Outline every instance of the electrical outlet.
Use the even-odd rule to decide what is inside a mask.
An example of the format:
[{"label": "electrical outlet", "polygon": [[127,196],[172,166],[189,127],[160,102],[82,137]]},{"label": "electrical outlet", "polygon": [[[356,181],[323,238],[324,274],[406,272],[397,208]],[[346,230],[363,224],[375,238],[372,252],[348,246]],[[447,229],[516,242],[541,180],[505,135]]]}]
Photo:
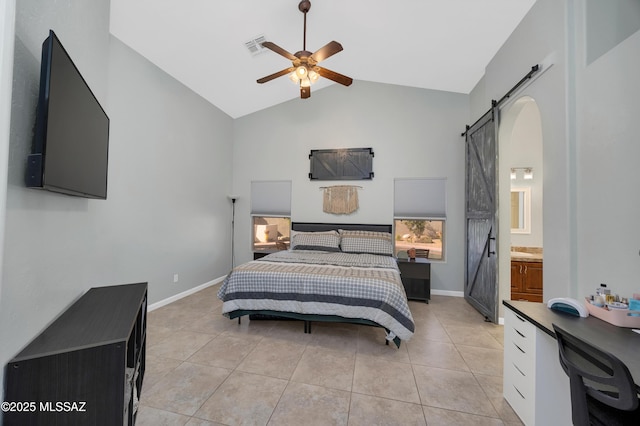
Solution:
[{"label": "electrical outlet", "polygon": [[174,274],[173,278],[173,282],[176,283],[178,283],[179,279],[179,275],[177,274],[178,273]]}]

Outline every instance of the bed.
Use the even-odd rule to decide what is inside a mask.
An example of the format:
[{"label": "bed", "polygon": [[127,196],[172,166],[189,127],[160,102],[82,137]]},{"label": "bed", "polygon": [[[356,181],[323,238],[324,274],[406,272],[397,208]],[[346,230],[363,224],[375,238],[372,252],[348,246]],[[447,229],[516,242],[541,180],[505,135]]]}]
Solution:
[{"label": "bed", "polygon": [[222,314],[233,320],[248,315],[252,318],[283,318],[303,321],[305,333],[311,333],[311,322],[346,322],[381,327],[386,330],[386,343],[393,341],[399,348],[401,340],[408,340],[414,332],[414,324],[393,252],[393,244],[390,225],[332,224],[294,222],[292,226],[291,244],[289,250],[273,253],[259,259],[237,266],[225,279],[217,295],[223,301]]}]

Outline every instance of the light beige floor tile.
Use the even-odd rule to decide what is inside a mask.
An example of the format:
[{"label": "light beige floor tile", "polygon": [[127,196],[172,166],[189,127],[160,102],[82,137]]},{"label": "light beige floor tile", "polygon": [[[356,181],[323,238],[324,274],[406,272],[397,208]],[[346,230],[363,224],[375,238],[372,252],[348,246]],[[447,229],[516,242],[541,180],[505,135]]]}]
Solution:
[{"label": "light beige floor tile", "polygon": [[498,337],[503,337],[504,335],[504,326],[502,325],[494,324],[490,327],[486,327],[486,331],[490,334],[495,338],[498,339]]},{"label": "light beige floor tile", "polygon": [[501,344],[490,334],[483,328],[452,325],[446,325],[445,328],[452,340],[457,345],[474,346],[493,349],[502,350],[503,348]]},{"label": "light beige floor tile", "polygon": [[161,326],[149,323],[146,330],[147,336],[147,347],[161,342],[165,340],[171,336],[176,330],[172,328]]},{"label": "light beige floor tile", "polygon": [[398,349],[392,341],[387,346],[385,338],[386,333],[383,329],[376,327],[371,327],[363,326],[359,332],[357,340],[357,355],[371,356],[393,361],[408,363],[410,362],[407,350],[407,345],[402,344]]},{"label": "light beige floor tile", "polygon": [[183,306],[179,306],[172,304],[167,305],[147,313],[148,325],[161,326],[173,329],[178,329],[193,322],[203,315],[202,311]]},{"label": "light beige floor tile", "polygon": [[318,323],[313,323],[312,328],[311,339],[307,345],[329,349],[338,350],[355,354],[357,347],[358,327],[363,327],[359,325],[342,324],[330,323],[326,324]]},{"label": "light beige floor tile", "polygon": [[196,318],[187,324],[184,324],[181,328],[182,330],[217,335],[222,332],[219,327],[220,319],[219,313],[213,313],[201,312],[199,317]]},{"label": "light beige floor tile", "polygon": [[223,302],[217,297],[217,290],[219,287],[217,285],[214,292],[208,289],[205,289],[176,301],[171,304],[173,306],[185,307],[189,309],[198,310],[202,312],[214,312],[219,313]]},{"label": "light beige floor tile", "polygon": [[[522,425],[502,395],[503,326],[484,322],[484,317],[462,298],[433,295],[430,303],[409,301],[416,327],[415,335],[398,349],[392,344],[386,347],[384,329],[350,324],[312,322],[312,334],[304,334],[302,323],[242,319],[241,324],[222,315],[216,285],[149,313],[148,321],[147,364],[138,424],[184,424],[204,426],[238,424],[286,424],[353,424],[425,424],[461,424],[488,425],[501,424],[499,418],[506,424]],[[178,414],[192,411],[201,408],[193,418]],[[262,406],[264,416],[251,414],[253,409],[260,411]],[[256,400],[267,400],[256,406]]]},{"label": "light beige floor tile", "polygon": [[496,376],[503,376],[503,350],[491,349],[486,348],[462,345],[457,345],[458,350],[473,373]]},{"label": "light beige floor tile", "polygon": [[228,426],[223,424],[209,421],[192,417],[186,425],[187,426]]},{"label": "light beige floor tile", "polygon": [[353,353],[320,347],[309,346],[303,354],[291,378],[292,381],[321,386],[348,391],[351,391],[355,365],[355,353]]},{"label": "light beige floor tile", "polygon": [[190,419],[190,417],[179,414],[150,407],[140,406],[137,413],[136,422],[136,426],[181,426],[186,424]]},{"label": "light beige floor tile", "polygon": [[504,334],[502,333],[491,333],[490,331],[490,333],[502,347],[503,349],[504,347]]},{"label": "light beige floor tile", "polygon": [[190,362],[225,368],[231,369],[235,369],[242,361],[258,344],[261,338],[254,336],[246,336],[230,334],[223,334],[216,337],[191,356],[188,360]]},{"label": "light beige floor tile", "polygon": [[436,320],[434,321],[422,322],[420,321],[416,323],[416,328],[413,336],[411,337],[410,342],[415,341],[432,340],[450,343],[452,343],[451,339],[445,329],[440,323],[440,322]]},{"label": "light beige floor tile", "polygon": [[413,365],[414,373],[422,404],[429,406],[497,418],[499,417],[490,401],[476,380],[472,373],[417,365]]},{"label": "light beige floor tile", "polygon": [[304,351],[305,346],[287,341],[269,338],[264,338],[256,346],[244,359],[237,368],[237,370],[285,379],[289,379],[293,373]]},{"label": "light beige floor tile", "polygon": [[497,412],[503,421],[508,422],[520,422],[519,418],[512,408],[504,398],[503,395],[503,378],[496,376],[488,376],[476,374],[475,377],[485,392]]},{"label": "light beige floor tile", "polygon": [[479,426],[502,426],[503,422],[499,419],[470,414],[461,412],[442,409],[432,407],[424,406],[424,411],[428,426],[466,426],[470,425]]},{"label": "light beige floor tile", "polygon": [[349,426],[389,426],[426,425],[424,414],[422,408],[419,404],[415,404],[355,393],[351,395],[351,401],[349,415]]},{"label": "light beige floor tile", "polygon": [[483,326],[490,323],[484,321],[485,317],[476,310],[462,298],[448,297],[444,296],[443,298],[448,300],[438,300],[431,304],[433,311],[441,322],[445,323],[460,321],[469,325]]},{"label": "light beige floor tile", "polygon": [[417,364],[463,371],[470,371],[465,361],[458,351],[455,345],[450,343],[426,340],[420,340],[414,341],[413,339],[406,343],[408,350],[410,359],[412,364]]},{"label": "light beige floor tile", "polygon": [[359,393],[387,398],[413,403],[421,403],[416,386],[411,365],[399,362],[389,361],[375,357],[357,355],[356,360],[353,385],[352,391]]},{"label": "light beige floor tile", "polygon": [[409,301],[409,305],[412,316],[414,319],[414,321],[418,321],[422,323],[432,321],[437,321],[434,310],[432,309],[430,305],[420,301]]},{"label": "light beige floor tile", "polygon": [[347,425],[348,417],[350,396],[349,392],[294,382],[290,382],[280,400],[268,424],[273,425],[301,425],[310,426]]},{"label": "light beige floor tile", "polygon": [[287,381],[269,377],[236,371],[224,382],[196,413],[195,417],[202,418],[228,425],[265,425],[269,419],[287,385]]},{"label": "light beige floor tile", "polygon": [[141,396],[141,404],[152,407],[186,415],[193,415],[200,407],[214,392],[218,387],[229,375],[232,371],[225,369],[195,364],[185,362],[169,373],[148,392],[143,392]]},{"label": "light beige floor tile", "polygon": [[159,357],[169,358],[181,360],[186,360],[215,337],[212,335],[187,331],[177,330],[164,340],[156,344],[148,346],[149,353]]},{"label": "light beige floor tile", "polygon": [[172,371],[180,365],[183,361],[167,358],[163,358],[150,355],[146,355],[145,373],[144,373],[142,393],[143,393],[149,390],[167,374]]}]

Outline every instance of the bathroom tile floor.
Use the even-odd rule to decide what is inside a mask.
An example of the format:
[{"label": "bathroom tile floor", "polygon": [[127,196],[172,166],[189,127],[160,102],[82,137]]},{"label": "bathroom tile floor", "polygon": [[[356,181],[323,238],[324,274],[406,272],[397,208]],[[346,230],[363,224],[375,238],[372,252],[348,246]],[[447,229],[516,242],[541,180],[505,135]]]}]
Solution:
[{"label": "bathroom tile floor", "polygon": [[429,304],[411,301],[410,306],[416,325],[414,337],[399,348],[384,345],[384,329],[357,325],[313,323],[312,334],[304,334],[302,323],[294,321],[250,321],[246,316],[240,324],[221,315],[221,303],[216,296],[218,285],[208,288],[149,313],[146,370],[136,425],[463,425],[522,425],[502,394],[503,326],[483,322],[483,317],[462,298],[434,296]]}]

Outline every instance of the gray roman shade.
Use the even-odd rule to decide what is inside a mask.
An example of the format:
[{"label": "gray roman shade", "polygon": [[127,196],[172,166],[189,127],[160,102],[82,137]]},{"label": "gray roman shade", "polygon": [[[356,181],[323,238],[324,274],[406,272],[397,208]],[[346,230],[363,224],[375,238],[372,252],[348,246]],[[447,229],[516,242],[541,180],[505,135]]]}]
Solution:
[{"label": "gray roman shade", "polygon": [[394,179],[394,217],[401,218],[446,218],[446,178],[407,178],[407,179]]},{"label": "gray roman shade", "polygon": [[251,181],[251,215],[276,216],[290,216],[291,212],[291,181]]}]

